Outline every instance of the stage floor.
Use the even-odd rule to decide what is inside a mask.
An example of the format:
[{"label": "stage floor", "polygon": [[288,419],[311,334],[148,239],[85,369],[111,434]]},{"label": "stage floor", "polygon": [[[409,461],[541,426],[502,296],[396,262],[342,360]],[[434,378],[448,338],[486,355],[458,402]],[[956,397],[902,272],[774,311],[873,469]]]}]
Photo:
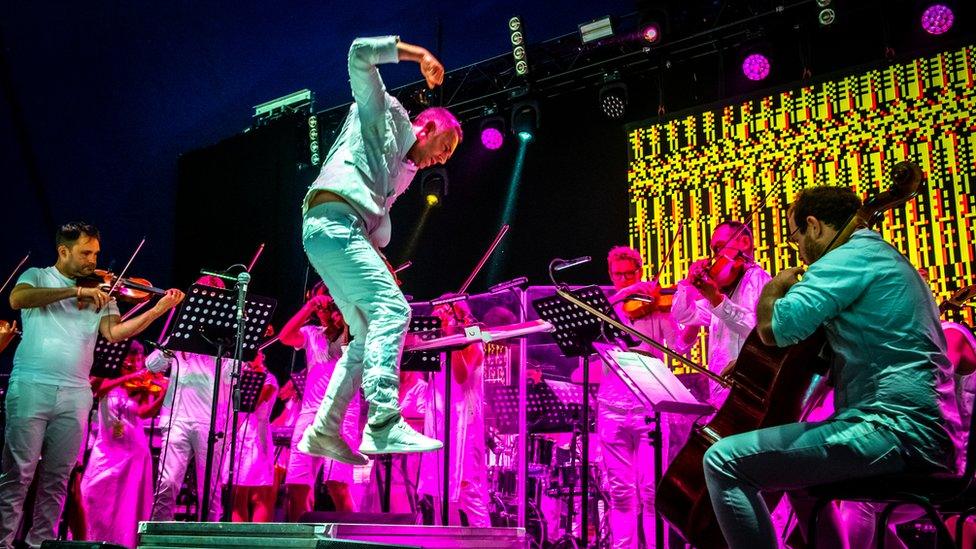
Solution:
[{"label": "stage floor", "polygon": [[181,522],[142,522],[139,528],[139,549],[227,549],[264,548],[273,547],[282,549],[301,548],[346,548],[350,549],[391,547],[406,548],[481,548],[520,549],[528,547],[525,530],[518,528],[482,528],[381,524],[315,523],[203,523]]}]

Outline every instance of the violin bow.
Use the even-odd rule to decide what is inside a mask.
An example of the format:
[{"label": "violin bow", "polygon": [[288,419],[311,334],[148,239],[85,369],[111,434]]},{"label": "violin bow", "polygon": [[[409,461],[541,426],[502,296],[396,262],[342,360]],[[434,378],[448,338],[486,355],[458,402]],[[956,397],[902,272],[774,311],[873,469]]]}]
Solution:
[{"label": "violin bow", "polygon": [[658,265],[655,273],[652,279],[653,284],[657,284],[663,271],[663,265],[669,262],[677,243],[681,238],[684,221],[683,219],[679,221],[679,224],[676,229],[675,234],[667,252],[660,265]]},{"label": "violin bow", "polygon": [[14,277],[28,260],[30,256],[30,252],[28,252],[21,261],[20,261],[7,278],[6,280],[0,288],[0,294],[2,294]]},{"label": "violin bow", "polygon": [[504,224],[500,229],[494,240],[484,254],[474,269],[462,285],[456,295],[464,294],[468,289],[470,285],[478,274],[497,247],[500,243],[501,240],[510,229],[510,224]]},{"label": "violin bow", "polygon": [[247,267],[247,272],[251,272],[258,260],[262,254],[265,248],[265,243],[261,242],[256,252],[251,261]]},{"label": "violin bow", "polygon": [[125,276],[128,270],[136,257],[141,250],[146,241],[146,237],[144,236],[134,251],[123,269],[116,278],[108,293],[110,298],[118,288]]}]

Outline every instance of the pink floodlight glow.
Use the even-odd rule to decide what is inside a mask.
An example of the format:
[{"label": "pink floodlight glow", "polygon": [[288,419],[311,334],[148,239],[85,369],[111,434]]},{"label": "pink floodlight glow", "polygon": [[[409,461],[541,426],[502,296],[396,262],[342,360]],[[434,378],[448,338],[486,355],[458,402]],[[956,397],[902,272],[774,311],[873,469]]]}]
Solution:
[{"label": "pink floodlight glow", "polygon": [[954,13],[949,7],[942,4],[934,4],[925,9],[921,17],[921,23],[924,30],[930,34],[935,35],[939,35],[945,33],[952,27],[954,20]]},{"label": "pink floodlight glow", "polygon": [[481,132],[481,141],[484,147],[490,150],[496,150],[502,147],[504,139],[502,132],[498,129],[493,127],[484,127]]},{"label": "pink floodlight glow", "polygon": [[641,33],[642,38],[649,43],[654,43],[659,40],[660,36],[660,29],[658,25],[653,23],[644,27]]},{"label": "pink floodlight glow", "polygon": [[759,81],[765,79],[768,75],[770,71],[770,62],[765,56],[759,53],[754,53],[747,56],[742,63],[742,71],[747,78],[754,81]]}]

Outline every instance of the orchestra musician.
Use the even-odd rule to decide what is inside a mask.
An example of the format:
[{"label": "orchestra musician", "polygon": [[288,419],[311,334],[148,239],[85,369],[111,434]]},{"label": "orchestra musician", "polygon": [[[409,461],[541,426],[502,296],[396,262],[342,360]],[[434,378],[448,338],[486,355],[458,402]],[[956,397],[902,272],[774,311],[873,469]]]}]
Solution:
[{"label": "orchestra musician", "polygon": [[97,336],[101,335],[113,343],[138,335],[153,321],[181,302],[184,296],[178,289],[171,289],[150,308],[122,322],[115,299],[100,287],[82,287],[75,284],[78,280],[94,273],[100,249],[100,232],[89,223],[65,223],[56,231],[57,261],[52,267],[28,269],[20,275],[9,297],[11,308],[22,311],[23,338],[16,350],[6,401],[6,426],[0,478],[0,547],[10,549],[21,521],[26,494],[41,460],[32,527],[25,538],[29,547],[38,547],[43,540],[55,538],[55,528],[64,503],[69,474],[79,454],[92,401],[92,393],[89,378]]},{"label": "orchestra musician", "polygon": [[[771,277],[756,261],[753,234],[749,227],[738,221],[724,221],[713,231],[709,244],[712,257],[697,261],[691,265],[687,277],[678,283],[671,309],[672,317],[684,329],[683,338],[689,339],[697,336],[697,327],[708,326],[708,354],[707,367],[716,374],[724,371],[737,357],[746,339],[756,324],[756,306],[761,292]],[[728,391],[712,383],[710,402],[718,408]]]},{"label": "orchestra musician", "polygon": [[[306,383],[291,441],[291,448],[285,481],[288,500],[288,521],[298,521],[303,514],[311,509],[311,495],[320,471],[324,471],[325,485],[338,511],[356,511],[355,504],[349,490],[354,478],[353,466],[328,457],[307,454],[298,450],[298,445],[304,432],[312,423],[324,397],[343,347],[348,344],[348,330],[342,315],[336,306],[324,284],[318,283],[311,290],[304,306],[290,318],[280,330],[279,341],[293,348],[304,350],[306,359]],[[359,420],[361,397],[356,391],[338,429],[346,440],[357,442],[361,432]],[[312,319],[318,320],[317,325],[309,323]]]},{"label": "orchestra musician", "polygon": [[[730,548],[777,548],[776,535],[761,493],[768,491],[786,491],[804,529],[814,501],[803,493],[803,487],[889,473],[952,470],[956,459],[958,416],[952,409],[952,373],[933,295],[909,263],[877,233],[864,227],[855,231],[849,239],[831,250],[828,246],[862,205],[853,191],[843,187],[816,187],[802,190],[789,210],[790,242],[795,244],[805,265],[780,271],[763,289],[756,312],[758,334],[764,344],[782,347],[797,344],[822,326],[836,357],[830,367],[835,390],[835,413],[824,421],[793,423],[725,437],[710,447],[704,457],[705,479],[719,525]],[[832,505],[821,516],[818,540],[830,547],[847,547],[847,541]]]}]

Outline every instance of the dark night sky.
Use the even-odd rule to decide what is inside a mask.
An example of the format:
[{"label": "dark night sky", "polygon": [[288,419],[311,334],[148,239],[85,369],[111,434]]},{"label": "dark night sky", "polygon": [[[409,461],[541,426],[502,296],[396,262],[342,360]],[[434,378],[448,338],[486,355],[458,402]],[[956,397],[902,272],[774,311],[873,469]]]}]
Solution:
[{"label": "dark night sky", "polygon": [[[348,44],[357,36],[400,34],[404,40],[436,50],[438,20],[443,26],[442,61],[449,70],[508,51],[507,19],[513,14],[522,15],[530,42],[536,42],[574,31],[577,24],[607,14],[627,14],[635,9],[632,0],[559,2],[557,10],[542,2],[243,2],[8,2],[0,13],[0,25],[8,83],[21,110],[15,113],[8,101],[0,101],[0,176],[5,196],[2,207],[6,238],[0,252],[0,268],[5,274],[27,250],[33,250],[32,265],[52,264],[54,257],[50,224],[73,219],[86,219],[103,229],[103,266],[113,261],[118,269],[143,234],[150,239],[135,267],[159,285],[170,285],[172,256],[178,253],[172,238],[175,167],[178,154],[227,138],[249,126],[253,105],[306,87],[314,91],[319,110],[349,100],[345,61]],[[384,68],[383,75],[390,87],[420,79],[415,64]],[[16,114],[23,118],[27,150],[14,121]],[[38,190],[28,176],[34,162],[42,185]]]}]

